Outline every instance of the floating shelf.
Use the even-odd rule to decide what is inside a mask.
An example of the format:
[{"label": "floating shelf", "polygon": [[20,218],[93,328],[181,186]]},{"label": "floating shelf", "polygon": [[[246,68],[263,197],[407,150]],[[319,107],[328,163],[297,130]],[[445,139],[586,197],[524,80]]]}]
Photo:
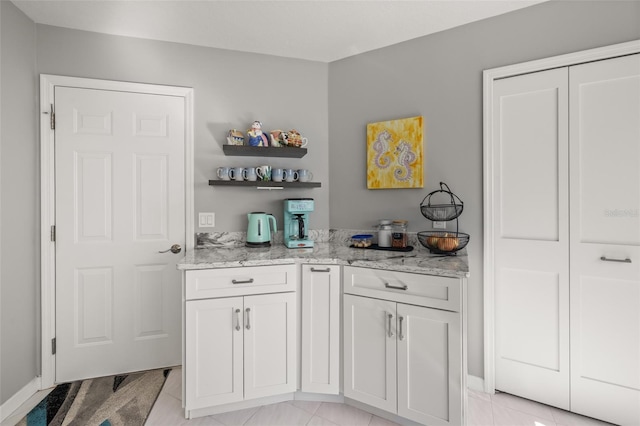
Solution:
[{"label": "floating shelf", "polygon": [[228,156],[244,156],[267,157],[301,158],[307,154],[307,148],[289,147],[259,147],[239,145],[228,145],[226,144],[222,146],[224,154]]},{"label": "floating shelf", "polygon": [[249,187],[255,187],[259,189],[272,189],[295,188],[316,188],[321,187],[321,182],[284,182],[262,181],[245,181],[223,180],[209,180],[209,186],[226,186]]}]

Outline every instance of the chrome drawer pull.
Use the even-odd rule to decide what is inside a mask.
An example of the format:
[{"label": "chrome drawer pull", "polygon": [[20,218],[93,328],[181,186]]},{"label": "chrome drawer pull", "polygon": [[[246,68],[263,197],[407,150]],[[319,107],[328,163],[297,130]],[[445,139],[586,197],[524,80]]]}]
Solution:
[{"label": "chrome drawer pull", "polygon": [[246,329],[249,330],[250,330],[250,308],[246,308]]},{"label": "chrome drawer pull", "polygon": [[632,263],[631,259],[630,258],[620,259],[616,259],[608,258],[604,256],[600,257],[601,258],[599,259],[603,261],[613,262],[628,263]]},{"label": "chrome drawer pull", "polygon": [[393,286],[388,283],[385,283],[385,288],[391,289],[406,290],[408,289],[408,286],[406,285],[402,285],[401,287],[397,286]]},{"label": "chrome drawer pull", "polygon": [[388,314],[388,337],[391,338],[395,335],[393,333],[392,330],[392,322],[393,316],[392,314]]},{"label": "chrome drawer pull", "polygon": [[330,268],[322,269],[317,269],[312,267],[310,270],[312,271],[310,272],[330,272],[331,270]]},{"label": "chrome drawer pull", "polygon": [[254,279],[252,278],[251,278],[247,280],[238,280],[232,279],[232,283],[235,284],[244,284],[253,283]]},{"label": "chrome drawer pull", "polygon": [[403,321],[404,319],[401,315],[399,318],[399,338],[401,341],[404,340],[403,329]]},{"label": "chrome drawer pull", "polygon": [[238,331],[240,331],[241,328],[240,323],[240,316],[239,318],[240,309],[236,309],[235,311],[236,317],[236,325],[235,329]]}]

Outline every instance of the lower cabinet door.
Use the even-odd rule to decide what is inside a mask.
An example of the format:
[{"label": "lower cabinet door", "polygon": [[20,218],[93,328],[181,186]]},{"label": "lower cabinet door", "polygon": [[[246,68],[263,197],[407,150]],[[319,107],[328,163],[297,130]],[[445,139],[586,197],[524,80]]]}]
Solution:
[{"label": "lower cabinet door", "polygon": [[185,408],[189,410],[235,402],[243,400],[243,377],[242,356],[243,336],[242,321],[243,297],[211,299],[186,302],[185,339]]},{"label": "lower cabinet door", "polygon": [[250,399],[286,393],[295,391],[297,386],[297,328],[296,292],[249,296],[244,297],[244,391],[245,399]]},{"label": "lower cabinet door", "polygon": [[396,364],[396,303],[382,300],[344,294],[344,396],[393,413],[397,413]]},{"label": "lower cabinet door", "polygon": [[340,295],[340,265],[302,265],[302,307],[301,360],[301,391],[308,392],[330,394],[339,394],[340,390]]},{"label": "lower cabinet door", "polygon": [[426,425],[460,425],[462,421],[462,345],[460,329],[460,315],[456,313],[402,304],[397,304],[398,344],[398,415]]}]

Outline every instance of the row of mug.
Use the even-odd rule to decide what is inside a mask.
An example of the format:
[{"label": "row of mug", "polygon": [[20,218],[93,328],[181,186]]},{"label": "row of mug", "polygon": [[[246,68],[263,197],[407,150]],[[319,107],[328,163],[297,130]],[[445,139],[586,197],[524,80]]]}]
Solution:
[{"label": "row of mug", "polygon": [[229,167],[219,167],[216,172],[218,179],[224,180],[247,181],[259,181],[290,182],[300,181],[301,182],[307,182],[313,180],[313,174],[307,169],[300,169],[296,170],[292,169],[274,168],[270,166],[261,166],[257,167],[237,167],[233,168]]}]

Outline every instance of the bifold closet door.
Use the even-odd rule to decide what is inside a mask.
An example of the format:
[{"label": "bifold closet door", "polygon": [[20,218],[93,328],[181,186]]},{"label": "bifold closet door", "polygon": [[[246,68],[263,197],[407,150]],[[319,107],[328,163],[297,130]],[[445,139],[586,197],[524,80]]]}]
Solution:
[{"label": "bifold closet door", "polygon": [[571,411],[623,425],[640,425],[640,54],[570,67],[570,81],[571,235]]},{"label": "bifold closet door", "polygon": [[568,179],[568,69],[562,68],[502,79],[495,82],[493,97],[493,166],[494,221],[492,225],[495,243],[494,264],[495,288],[495,389],[569,410],[569,299]]}]

